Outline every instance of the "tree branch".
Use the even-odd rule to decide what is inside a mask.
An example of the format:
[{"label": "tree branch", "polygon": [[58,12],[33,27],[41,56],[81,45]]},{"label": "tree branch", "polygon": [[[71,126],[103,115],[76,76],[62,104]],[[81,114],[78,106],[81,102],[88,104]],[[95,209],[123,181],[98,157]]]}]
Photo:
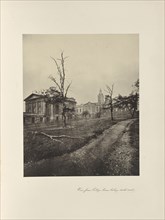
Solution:
[{"label": "tree branch", "polygon": [[65,76],[65,71],[64,64],[63,51],[61,54],[61,63],[63,76],[63,81],[62,86],[63,92],[64,94],[64,90]]},{"label": "tree branch", "polygon": [[[75,139],[85,139],[81,137],[74,137],[65,135],[61,135],[57,136],[49,135],[43,132],[39,132],[36,134],[40,134],[45,136],[53,140],[61,138]],[[62,141],[58,140],[55,141],[63,143]]]},{"label": "tree branch", "polygon": [[58,72],[58,73],[60,77],[60,83],[61,87],[63,83],[63,79],[62,72],[59,65],[58,64],[56,60],[55,58],[54,60],[54,58],[50,56],[52,58],[56,65]]},{"label": "tree branch", "polygon": [[51,139],[52,140],[63,144],[63,142],[59,140],[54,139],[55,137],[47,134],[43,132],[39,132],[35,134],[42,135]]},{"label": "tree branch", "polygon": [[49,78],[56,84],[60,91],[61,92],[62,92],[61,89],[60,85],[58,83],[54,77],[50,75]]},{"label": "tree branch", "polygon": [[67,87],[65,93],[65,99],[67,95],[67,93],[68,91],[72,83],[72,81]]}]

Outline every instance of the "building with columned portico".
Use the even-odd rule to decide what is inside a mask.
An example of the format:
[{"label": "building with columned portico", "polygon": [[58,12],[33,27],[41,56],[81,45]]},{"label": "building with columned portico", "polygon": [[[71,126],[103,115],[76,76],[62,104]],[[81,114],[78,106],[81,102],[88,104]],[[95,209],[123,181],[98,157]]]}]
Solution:
[{"label": "building with columned portico", "polygon": [[[27,124],[32,124],[50,122],[54,122],[58,121],[62,119],[63,105],[59,98],[59,93],[57,90],[56,93],[52,98],[50,96],[48,100],[48,98],[45,94],[41,94],[33,93],[24,100],[25,102],[24,122],[25,126]],[[76,104],[76,102],[74,98],[66,98],[65,104],[68,109],[72,110],[72,112],[74,112]],[[66,113],[67,119],[69,119],[74,115],[69,113]]]}]

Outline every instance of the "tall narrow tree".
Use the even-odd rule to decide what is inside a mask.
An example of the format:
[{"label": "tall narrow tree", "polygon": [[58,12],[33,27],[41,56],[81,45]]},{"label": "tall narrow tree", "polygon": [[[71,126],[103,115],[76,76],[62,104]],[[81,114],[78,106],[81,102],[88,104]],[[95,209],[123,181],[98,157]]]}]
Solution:
[{"label": "tall narrow tree", "polygon": [[111,87],[107,85],[106,86],[106,90],[104,90],[108,93],[109,99],[107,104],[107,108],[109,108],[110,109],[111,117],[112,122],[114,120],[113,113],[113,97],[114,87],[114,83]]},{"label": "tall narrow tree", "polygon": [[64,124],[65,128],[66,126],[66,113],[70,110],[67,106],[66,103],[67,99],[67,95],[71,85],[71,81],[67,86],[66,83],[66,76],[65,65],[65,61],[67,58],[68,57],[64,57],[64,53],[62,51],[61,53],[61,57],[58,59],[56,59],[52,57],[51,58],[54,62],[57,70],[58,80],[56,75],[50,75],[49,77],[55,84],[57,91],[59,91],[59,101],[61,102],[62,106],[62,116]]}]

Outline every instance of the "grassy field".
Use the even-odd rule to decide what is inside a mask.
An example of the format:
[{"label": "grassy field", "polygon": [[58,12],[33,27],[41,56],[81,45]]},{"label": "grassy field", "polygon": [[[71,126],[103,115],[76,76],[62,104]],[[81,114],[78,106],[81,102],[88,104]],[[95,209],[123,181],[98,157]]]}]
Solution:
[{"label": "grassy field", "polygon": [[[109,127],[117,122],[118,121],[113,121],[113,122],[108,118],[102,118],[98,119],[95,119],[79,121],[75,123],[71,126],[66,128],[59,128],[51,126],[52,127],[38,128],[38,132],[37,134],[33,131],[25,129],[24,132],[24,163],[27,164],[32,162],[36,162],[43,159],[46,159],[72,152],[80,148],[86,144],[92,139],[103,133],[104,130],[109,128]],[[59,139],[62,143],[54,141],[47,137],[39,133],[39,132],[43,132],[49,135],[57,135],[55,136],[65,135],[73,137],[77,137],[74,139],[68,138],[61,138]],[[36,130],[37,132],[37,127]]]}]

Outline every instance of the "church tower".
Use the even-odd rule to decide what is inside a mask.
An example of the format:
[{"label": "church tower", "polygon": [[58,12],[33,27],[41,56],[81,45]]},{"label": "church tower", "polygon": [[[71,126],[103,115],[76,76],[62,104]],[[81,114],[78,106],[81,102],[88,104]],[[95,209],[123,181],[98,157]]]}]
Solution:
[{"label": "church tower", "polygon": [[98,95],[98,103],[99,105],[103,105],[104,103],[104,96],[101,89],[100,90],[100,91]]}]

